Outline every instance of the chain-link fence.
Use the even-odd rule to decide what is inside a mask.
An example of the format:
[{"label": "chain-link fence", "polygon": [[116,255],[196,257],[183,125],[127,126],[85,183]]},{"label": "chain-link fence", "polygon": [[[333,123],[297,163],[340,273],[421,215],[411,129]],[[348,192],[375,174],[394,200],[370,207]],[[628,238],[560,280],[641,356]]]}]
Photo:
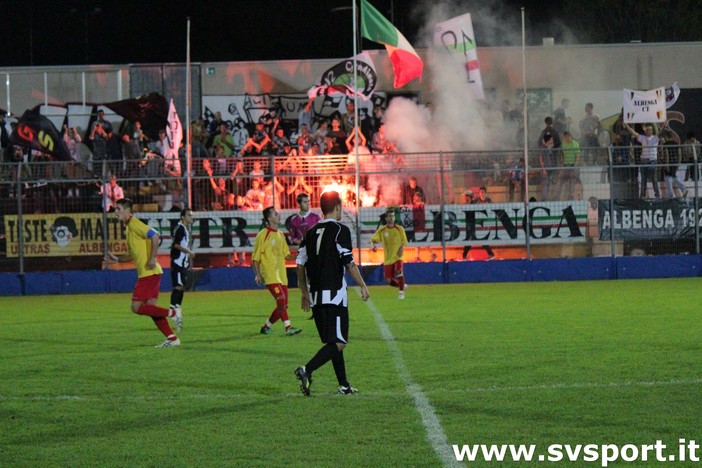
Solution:
[{"label": "chain-link fence", "polygon": [[167,161],[151,152],[139,160],[96,161],[89,155],[80,162],[53,162],[40,155],[20,155],[0,166],[0,201],[2,205],[0,228],[0,270],[12,272],[104,268],[104,252],[126,252],[124,229],[110,211],[116,198],[130,197],[138,216],[161,233],[160,254],[168,254],[172,233],[183,207],[191,206],[196,216],[192,229],[197,262],[203,266],[248,265],[254,237],[262,226],[261,209],[274,204],[285,221],[298,210],[297,195],[308,193],[313,211],[319,211],[319,197],[324,190],[338,190],[344,202],[344,221],[353,231],[358,263],[382,263],[382,253],[370,251],[370,237],[376,231],[387,206],[396,206],[410,243],[403,253],[405,262],[456,261],[700,253],[699,212],[698,147],[686,145],[659,146],[657,161],[642,160],[640,147],[585,148],[572,155],[563,150],[530,151],[526,162],[522,151],[398,154],[337,155],[193,158],[189,178],[185,159]]}]

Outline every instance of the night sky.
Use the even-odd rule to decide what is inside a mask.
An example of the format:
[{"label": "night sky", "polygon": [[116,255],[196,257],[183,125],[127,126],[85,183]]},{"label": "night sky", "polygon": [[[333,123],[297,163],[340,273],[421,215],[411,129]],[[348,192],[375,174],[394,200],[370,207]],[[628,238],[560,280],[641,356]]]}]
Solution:
[{"label": "night sky", "polygon": [[[223,61],[247,61],[310,58],[342,58],[352,55],[352,37],[351,0],[290,0],[174,1],[168,7],[168,1],[41,0],[0,0],[0,66],[22,66],[186,62],[186,18],[191,17],[191,61],[196,62]],[[395,24],[411,42],[416,43],[418,32],[422,23],[421,2],[409,0],[371,0],[372,4],[389,18],[394,14]],[[545,20],[537,8],[538,1],[507,1],[503,2],[518,29],[519,6],[523,4],[541,21]],[[382,46],[363,40],[364,49],[376,49]],[[480,30],[476,24],[476,33],[480,46]],[[464,12],[470,12],[468,1]],[[481,45],[517,45],[513,44],[486,44]],[[543,31],[534,39],[539,41]]]}]

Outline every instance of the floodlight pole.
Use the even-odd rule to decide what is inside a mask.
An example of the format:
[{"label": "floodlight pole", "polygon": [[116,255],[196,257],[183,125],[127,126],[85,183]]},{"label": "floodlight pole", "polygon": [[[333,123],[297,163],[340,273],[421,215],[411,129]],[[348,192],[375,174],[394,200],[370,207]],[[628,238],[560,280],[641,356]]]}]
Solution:
[{"label": "floodlight pole", "polygon": [[353,128],[354,136],[355,168],[356,216],[356,242],[358,247],[359,257],[359,265],[362,265],[361,252],[361,241],[360,202],[360,172],[359,149],[359,137],[358,132],[360,131],[359,116],[357,82],[357,67],[358,41],[357,1],[353,0],[352,5],[353,45],[353,85],[352,89],[354,93],[354,130]]},{"label": "floodlight pole", "polygon": [[186,123],[185,128],[186,146],[186,174],[187,200],[187,207],[192,209],[192,176],[191,172],[192,168],[192,161],[191,134],[190,116],[191,100],[191,78],[190,49],[190,16],[187,20],[186,57],[186,100],[185,119]]},{"label": "floodlight pole", "polygon": [[529,186],[528,132],[527,119],[527,91],[526,68],[525,22],[525,9],[523,6],[521,9],[522,33],[522,67],[523,89],[523,149],[525,165],[524,170],[524,179],[523,200],[525,211],[525,234],[527,254],[527,259],[531,259],[531,245],[530,241],[531,223],[529,208],[528,192]]}]

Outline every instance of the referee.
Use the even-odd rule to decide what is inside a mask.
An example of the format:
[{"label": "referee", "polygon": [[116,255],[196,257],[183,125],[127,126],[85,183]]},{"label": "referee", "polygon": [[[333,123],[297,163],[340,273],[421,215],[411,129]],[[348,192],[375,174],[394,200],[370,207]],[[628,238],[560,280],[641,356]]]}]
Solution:
[{"label": "referee", "polygon": [[309,396],[313,372],[331,360],[339,385],[338,393],[344,395],[357,393],[347,380],[343,351],[348,341],[348,332],[349,324],[347,286],[344,275],[346,269],[360,288],[363,301],[369,300],[369,291],[353,259],[350,229],[339,223],[342,212],[342,200],[337,192],[331,191],[322,194],[320,201],[323,219],[308,230],[301,244],[296,261],[297,267],[298,282],[302,295],[302,309],[306,311],[312,310],[316,326],[321,340],[324,344],[306,365],[295,369],[295,375],[300,381],[300,389],[305,396]]},{"label": "referee", "polygon": [[[189,229],[193,221],[193,214],[190,208],[184,208],[180,214],[180,220],[174,231],[173,238],[173,243],[171,247],[170,254],[171,279],[173,288],[171,295],[170,309],[176,309],[180,315],[181,312],[181,306],[184,294],[184,285],[186,278],[187,272],[192,260],[195,255],[191,249],[191,235]],[[177,332],[180,332],[182,325],[177,325]]]}]

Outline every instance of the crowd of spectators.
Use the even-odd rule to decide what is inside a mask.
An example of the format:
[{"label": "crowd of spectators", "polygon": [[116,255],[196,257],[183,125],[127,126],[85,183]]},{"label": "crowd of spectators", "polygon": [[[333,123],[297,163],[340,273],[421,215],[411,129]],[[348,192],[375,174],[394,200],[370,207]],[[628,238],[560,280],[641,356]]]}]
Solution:
[{"label": "crowd of spectators", "polygon": [[[278,209],[295,208],[298,195],[307,193],[314,207],[323,191],[330,186],[341,193],[347,205],[382,206],[393,203],[417,206],[440,201],[431,199],[433,191],[417,193],[417,178],[394,142],[388,139],[385,132],[383,107],[377,104],[369,114],[364,108],[357,123],[353,101],[349,100],[343,109],[326,118],[301,117],[295,126],[290,122],[281,122],[274,112],[265,113],[252,125],[240,119],[226,122],[218,111],[212,118],[191,121],[193,210],[256,210],[272,205]],[[610,153],[614,164],[613,181],[628,186],[624,194],[647,199],[649,182],[655,197],[687,197],[688,191],[685,182],[695,177],[691,146],[700,144],[691,131],[683,141],[664,124],[629,127],[620,117],[606,133],[612,141],[602,141],[602,122],[591,103],[586,104],[576,127],[574,118],[569,115],[569,99],[563,99],[560,106],[547,118],[535,144],[537,150],[527,164],[517,153],[503,160],[490,160],[490,152],[476,158],[482,172],[477,182],[458,189],[461,194],[472,185],[505,186],[506,201],[522,201],[527,194],[526,180],[532,185],[529,195],[542,200],[576,199],[582,196],[579,167],[586,165],[606,165]],[[180,149],[180,157],[169,157],[164,149],[169,145],[166,129],[160,129],[156,138],[148,138],[139,121],[122,123],[118,129],[99,110],[88,129],[64,127],[61,133],[72,160],[64,164],[52,164],[50,155],[9,144],[9,130],[0,115],[2,162],[32,161],[33,165],[8,165],[3,171],[5,197],[13,198],[16,181],[26,181],[27,192],[46,201],[37,211],[52,211],[51,201],[80,198],[92,209],[111,208],[105,196],[111,183],[118,183],[125,195],[146,203],[161,195],[170,196],[173,206],[185,206],[185,148]],[[507,122],[517,123],[522,115],[505,100],[501,117]],[[357,163],[364,174],[357,182],[355,178]],[[83,182],[46,183],[64,178]],[[678,176],[679,167],[685,168],[684,183]],[[432,187],[434,179],[424,178],[422,182]]]},{"label": "crowd of spectators", "polygon": [[[301,118],[294,127],[285,126],[274,113],[266,113],[250,128],[240,119],[230,122],[225,122],[217,111],[209,122],[197,121],[192,123],[192,140],[194,168],[193,202],[195,209],[208,210],[232,209],[257,210],[262,204],[280,209],[295,207],[297,196],[306,192],[314,205],[325,188],[332,186],[342,193],[345,203],[354,206],[357,198],[355,174],[357,154],[364,172],[379,169],[391,172],[400,169],[403,159],[397,155],[396,146],[385,139],[383,125],[383,108],[376,105],[371,116],[361,112],[360,125],[356,125],[354,103],[350,101],[346,104],[344,113],[336,112],[327,118]],[[382,194],[372,176],[364,176],[359,181],[363,206],[377,206],[383,203]],[[401,190],[401,182],[397,181],[397,191]]]}]

